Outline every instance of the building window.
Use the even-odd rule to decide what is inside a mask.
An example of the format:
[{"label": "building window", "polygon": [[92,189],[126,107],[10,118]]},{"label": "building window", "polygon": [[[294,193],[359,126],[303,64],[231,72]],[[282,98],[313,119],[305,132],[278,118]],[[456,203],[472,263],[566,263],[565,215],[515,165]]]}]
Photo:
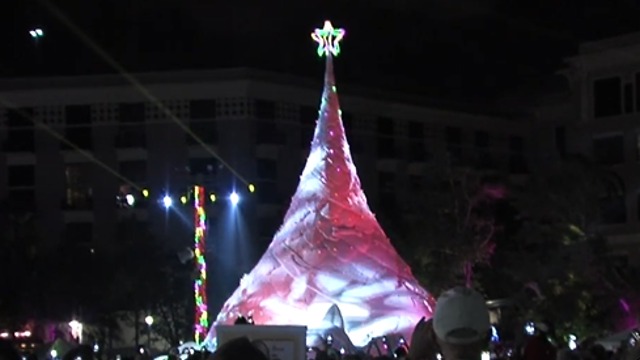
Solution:
[{"label": "building window", "polygon": [[118,134],[116,140],[116,147],[121,148],[146,148],[145,108],[143,103],[132,103],[130,104],[120,104],[119,111],[119,123]]},{"label": "building window", "polygon": [[276,116],[276,106],[275,102],[264,100],[255,100],[254,104],[256,124],[256,142],[259,144],[266,144],[277,145],[282,143],[283,141],[278,130],[275,122]]},{"label": "building window", "polygon": [[218,165],[217,160],[213,158],[193,158],[189,160],[189,165],[188,167],[189,171],[192,176],[201,175],[205,176],[206,175],[217,175]]},{"label": "building window", "polygon": [[264,180],[277,181],[277,171],[278,170],[276,161],[271,159],[257,159],[256,170],[256,174],[259,180]]},{"label": "building window", "polygon": [[36,206],[35,189],[31,188],[21,188],[19,189],[9,189],[8,196],[9,208],[13,211],[20,213],[32,213],[36,211]]},{"label": "building window", "polygon": [[593,147],[594,157],[599,164],[606,165],[614,165],[624,163],[624,138],[622,134],[618,135],[615,135],[599,137],[593,139]]},{"label": "building window", "polygon": [[518,153],[520,154],[524,153],[524,138],[521,136],[513,135],[515,136],[510,136],[509,141],[509,148],[510,152],[514,153]]},{"label": "building window", "polygon": [[604,224],[622,224],[627,222],[627,212],[625,200],[625,186],[623,182],[617,174],[611,174],[605,184],[605,190],[600,196],[601,214],[602,220]]},{"label": "building window", "polygon": [[409,148],[409,160],[413,162],[422,162],[427,160],[427,153],[425,143],[421,141],[410,141]]},{"label": "building window", "polygon": [[409,175],[409,186],[411,191],[416,192],[423,190],[424,186],[425,179],[423,176],[417,175]]},{"label": "building window", "polygon": [[409,160],[419,162],[426,160],[426,153],[425,134],[424,123],[416,121],[410,121],[408,126],[409,130]]},{"label": "building window", "polygon": [[145,123],[145,112],[144,103],[126,103],[124,104],[120,104],[119,109],[119,118],[122,123],[132,123],[130,124],[139,123]]},{"label": "building window", "polygon": [[526,173],[528,169],[527,161],[525,155],[525,151],[524,138],[521,136],[514,135],[509,137],[509,150],[510,154],[509,163],[509,169],[511,173],[518,174]]},{"label": "building window", "polygon": [[275,234],[281,224],[281,220],[280,217],[274,216],[270,216],[268,217],[264,217],[259,220],[259,231],[258,236],[268,245],[271,239]]},{"label": "building window", "polygon": [[212,99],[207,100],[192,100],[190,103],[190,114],[191,119],[214,119],[216,116],[216,101]]},{"label": "building window", "polygon": [[[215,100],[194,100],[190,102],[190,116],[189,127],[192,133],[193,133],[205,143],[213,145],[218,143],[218,137],[217,124],[215,120],[216,114],[216,104]],[[186,135],[187,143],[191,145],[197,145],[199,144],[195,137],[188,133]]]},{"label": "building window", "polygon": [[29,108],[24,108],[22,109],[9,109],[7,113],[7,137],[4,144],[4,150],[8,152],[35,152],[35,136],[34,125],[31,119],[33,116],[33,109]]},{"label": "building window", "polygon": [[300,109],[300,145],[302,149],[306,149],[310,147],[310,144],[312,140],[314,128],[318,117],[318,111],[316,108],[308,106],[302,106]]},{"label": "building window", "polygon": [[[217,122],[213,119],[192,118],[189,122],[189,127],[190,131],[206,144],[213,145],[218,144],[218,135]],[[190,133],[185,133],[188,145],[199,145],[199,143],[194,136]]]},{"label": "building window", "polygon": [[446,143],[447,151],[453,162],[458,162],[462,160],[462,130],[457,127],[445,127],[445,139]]},{"label": "building window", "polygon": [[91,107],[88,105],[74,105],[65,107],[66,125],[65,129],[66,137],[70,144],[63,142],[61,147],[64,149],[75,149],[74,146],[84,150],[91,150],[93,146],[93,138],[91,124]]},{"label": "building window", "polygon": [[87,245],[92,243],[93,237],[93,224],[89,222],[78,222],[76,223],[67,223],[64,230],[63,237],[63,243],[70,245]]},{"label": "building window", "polygon": [[417,121],[410,121],[408,126],[409,132],[409,137],[411,140],[418,141],[424,141],[425,139],[425,130],[424,123]]},{"label": "building window", "polygon": [[488,169],[493,167],[491,156],[489,149],[490,143],[490,137],[488,132],[484,131],[475,131],[474,136],[474,143],[475,151],[477,166],[481,169]]},{"label": "building window", "polygon": [[133,160],[131,161],[121,161],[118,166],[120,174],[125,177],[129,180],[137,184],[145,184],[147,180],[147,162],[144,160]]},{"label": "building window", "polygon": [[282,143],[283,139],[280,134],[273,120],[264,119],[256,119],[256,143],[262,145],[266,144],[273,145],[278,145]]},{"label": "building window", "polygon": [[8,187],[35,187],[35,167],[32,165],[13,165],[8,167]]},{"label": "building window", "polygon": [[266,100],[262,100],[258,99],[259,100],[255,100],[255,114],[256,118],[261,119],[271,120],[275,120],[276,116],[276,106],[275,102]]},{"label": "building window", "polygon": [[260,203],[267,204],[277,204],[281,203],[281,200],[277,186],[277,183],[274,181],[259,181],[256,187],[258,189],[257,193]]},{"label": "building window", "polygon": [[640,163],[640,130],[637,130],[636,133],[636,161],[639,161]]},{"label": "building window", "polygon": [[395,175],[393,172],[383,171],[378,173],[378,185],[380,193],[395,193]]},{"label": "building window", "polygon": [[394,173],[392,172],[383,171],[378,173],[379,204],[380,209],[388,213],[393,211],[396,209],[397,201],[397,193],[395,184],[396,178]]},{"label": "building window", "polygon": [[474,143],[476,148],[483,149],[485,149],[489,147],[489,136],[488,132],[484,131],[476,131],[475,134],[475,141]]},{"label": "building window", "polygon": [[640,73],[636,73],[635,76],[635,90],[636,88],[635,95],[635,107],[636,111],[640,111]]},{"label": "building window", "polygon": [[624,110],[625,114],[629,114],[634,112],[634,103],[633,84],[627,82],[624,86]]},{"label": "building window", "polygon": [[603,117],[620,115],[622,108],[622,85],[620,77],[613,77],[611,78],[601,79],[593,81],[594,117]]},{"label": "building window", "polygon": [[384,158],[394,158],[396,155],[396,147],[394,135],[394,126],[393,119],[386,117],[379,117],[377,120],[376,134],[377,144],[377,152],[379,157]]},{"label": "building window", "polygon": [[556,149],[559,155],[563,157],[566,156],[567,151],[566,136],[566,128],[563,126],[559,126],[555,128],[555,143]]},{"label": "building window", "polygon": [[77,164],[68,165],[65,169],[66,190],[65,199],[63,204],[65,209],[84,210],[90,210],[92,207],[92,199],[91,174],[92,169],[91,164],[85,163],[79,163]]}]

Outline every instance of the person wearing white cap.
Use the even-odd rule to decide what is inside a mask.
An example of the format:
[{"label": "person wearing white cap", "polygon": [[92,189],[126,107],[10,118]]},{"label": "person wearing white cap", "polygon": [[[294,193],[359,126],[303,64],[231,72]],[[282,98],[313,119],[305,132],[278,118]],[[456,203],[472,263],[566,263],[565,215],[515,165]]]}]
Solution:
[{"label": "person wearing white cap", "polygon": [[432,359],[434,345],[438,347],[444,359],[449,360],[481,360],[483,351],[488,347],[491,327],[488,308],[482,295],[473,289],[462,287],[457,287],[443,293],[437,300],[435,311],[431,320],[425,323],[424,318],[416,327],[412,340],[409,359],[413,360]]}]

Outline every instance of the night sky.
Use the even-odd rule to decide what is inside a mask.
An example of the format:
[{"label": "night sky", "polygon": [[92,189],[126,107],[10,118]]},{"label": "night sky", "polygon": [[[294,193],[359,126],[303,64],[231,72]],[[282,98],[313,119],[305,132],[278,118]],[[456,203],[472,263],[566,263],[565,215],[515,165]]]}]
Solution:
[{"label": "night sky", "polygon": [[[309,33],[327,18],[347,31],[341,58],[336,65],[339,82],[413,93],[452,100],[478,102],[492,99],[513,89],[547,77],[562,66],[562,58],[575,54],[578,43],[640,30],[640,3],[635,0],[364,0],[317,1],[239,0],[53,0],[3,0],[0,15],[0,35],[4,44],[0,59],[0,76],[60,75],[115,72],[106,62],[89,49],[55,12],[52,5],[129,71],[136,72],[174,69],[239,67],[246,66],[317,78],[321,76],[322,64],[317,60]],[[28,34],[30,28],[41,26],[46,34],[37,46]]]}]

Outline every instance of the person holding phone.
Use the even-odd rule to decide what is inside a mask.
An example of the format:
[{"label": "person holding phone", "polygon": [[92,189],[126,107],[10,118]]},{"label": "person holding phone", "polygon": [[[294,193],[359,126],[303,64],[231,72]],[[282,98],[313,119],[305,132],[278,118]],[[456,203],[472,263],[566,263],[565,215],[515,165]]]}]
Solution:
[{"label": "person holding phone", "polygon": [[484,297],[474,289],[463,287],[457,287],[445,292],[438,298],[433,318],[429,320],[421,319],[414,330],[408,355],[409,360],[438,360],[442,358],[449,360],[481,360],[483,351],[487,350],[491,334],[491,327],[488,308]]}]

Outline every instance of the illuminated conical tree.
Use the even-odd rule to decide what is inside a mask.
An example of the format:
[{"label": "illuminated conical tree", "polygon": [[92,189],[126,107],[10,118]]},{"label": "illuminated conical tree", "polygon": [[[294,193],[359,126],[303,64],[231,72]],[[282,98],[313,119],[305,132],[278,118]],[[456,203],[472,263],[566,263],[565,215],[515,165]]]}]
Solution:
[{"label": "illuminated conical tree", "polygon": [[[266,252],[251,272],[242,279],[240,286],[226,302],[216,320],[216,324],[230,324],[240,315],[251,315],[256,324],[303,325],[313,328],[321,326],[326,313],[335,305],[340,309],[344,323],[344,329],[355,345],[365,345],[371,337],[393,334],[403,334],[408,340],[412,330],[421,317],[431,315],[433,300],[425,290],[419,286],[405,262],[400,258],[369,208],[352,160],[340,114],[340,109],[333,71],[333,57],[340,53],[339,43],[345,32],[334,28],[327,21],[323,29],[317,29],[311,36],[319,43],[318,54],[327,57],[322,101],[309,157],[283,223]],[[215,335],[211,330],[210,339]]]}]

